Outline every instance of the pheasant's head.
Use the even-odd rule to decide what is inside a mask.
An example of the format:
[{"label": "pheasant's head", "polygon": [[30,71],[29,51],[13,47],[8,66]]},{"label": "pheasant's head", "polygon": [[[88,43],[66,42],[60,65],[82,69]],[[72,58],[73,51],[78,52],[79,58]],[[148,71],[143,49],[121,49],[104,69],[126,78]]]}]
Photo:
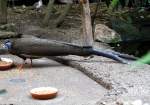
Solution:
[{"label": "pheasant's head", "polygon": [[8,39],[4,41],[2,45],[3,48],[10,50],[12,48],[12,44],[10,40],[8,40]]},{"label": "pheasant's head", "polygon": [[10,51],[12,47],[12,44],[10,40],[6,40],[1,44],[0,49],[0,54],[4,54],[9,53],[9,49]]}]

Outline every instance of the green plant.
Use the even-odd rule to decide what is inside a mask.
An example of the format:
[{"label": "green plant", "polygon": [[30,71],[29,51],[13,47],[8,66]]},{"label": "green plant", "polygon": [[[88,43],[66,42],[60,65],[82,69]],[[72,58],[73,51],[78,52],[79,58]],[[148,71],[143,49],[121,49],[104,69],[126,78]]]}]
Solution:
[{"label": "green plant", "polygon": [[147,5],[150,4],[150,0],[105,0],[107,6],[111,7],[112,8],[116,7],[117,5],[121,5],[123,7],[127,6],[132,7],[142,7]]}]

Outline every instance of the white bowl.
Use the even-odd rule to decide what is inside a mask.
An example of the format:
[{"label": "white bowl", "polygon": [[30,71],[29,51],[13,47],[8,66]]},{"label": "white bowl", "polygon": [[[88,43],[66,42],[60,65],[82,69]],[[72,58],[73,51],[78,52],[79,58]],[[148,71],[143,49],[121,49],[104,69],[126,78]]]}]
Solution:
[{"label": "white bowl", "polygon": [[38,99],[50,99],[56,97],[56,96],[58,92],[59,91],[55,88],[51,87],[38,87],[40,88],[35,88],[30,91],[30,95],[31,94],[33,98]]},{"label": "white bowl", "polygon": [[13,61],[12,60],[8,58],[2,58],[4,57],[0,58],[0,70],[6,70],[11,68],[13,64]]}]

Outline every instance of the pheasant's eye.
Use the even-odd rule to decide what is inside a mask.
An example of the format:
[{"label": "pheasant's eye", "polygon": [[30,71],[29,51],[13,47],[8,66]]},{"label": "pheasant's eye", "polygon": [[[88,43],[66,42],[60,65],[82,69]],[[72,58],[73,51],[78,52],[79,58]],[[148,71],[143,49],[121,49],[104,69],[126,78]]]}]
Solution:
[{"label": "pheasant's eye", "polygon": [[7,39],[3,42],[6,43],[10,43],[10,41],[11,40]]}]

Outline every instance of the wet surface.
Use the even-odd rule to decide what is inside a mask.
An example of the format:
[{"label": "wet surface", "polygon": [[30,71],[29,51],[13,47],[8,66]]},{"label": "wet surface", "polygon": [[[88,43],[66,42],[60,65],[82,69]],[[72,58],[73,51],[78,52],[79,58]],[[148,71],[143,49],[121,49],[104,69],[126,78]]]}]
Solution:
[{"label": "wet surface", "polygon": [[25,79],[19,78],[13,78],[15,79],[10,79],[9,82],[14,83],[21,83],[25,82]]}]

